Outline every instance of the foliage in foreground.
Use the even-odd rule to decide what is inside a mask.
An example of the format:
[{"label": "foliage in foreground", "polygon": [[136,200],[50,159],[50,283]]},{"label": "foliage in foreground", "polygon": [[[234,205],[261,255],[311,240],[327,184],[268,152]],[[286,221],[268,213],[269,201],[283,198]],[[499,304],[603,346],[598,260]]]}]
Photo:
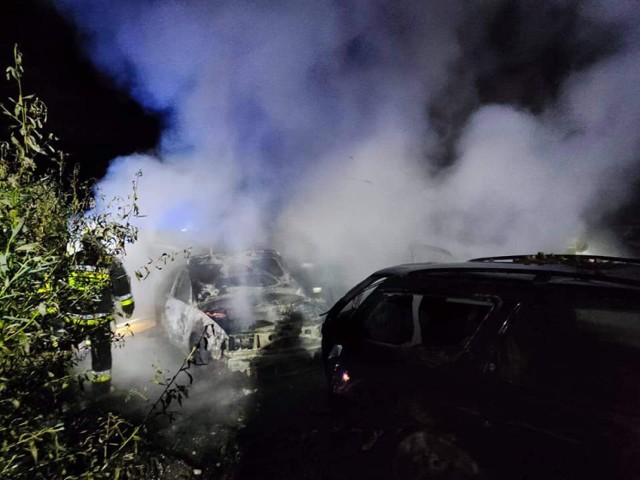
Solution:
[{"label": "foliage in foreground", "polygon": [[[15,83],[18,95],[0,108],[10,123],[7,140],[0,142],[0,478],[146,478],[150,473],[139,461],[136,454],[141,430],[115,415],[94,410],[83,405],[83,395],[78,375],[71,372],[76,364],[76,347],[80,334],[64,318],[64,312],[74,303],[91,301],[92,291],[81,294],[69,287],[67,280],[72,258],[67,251],[70,235],[86,227],[86,210],[92,206],[91,195],[78,195],[79,188],[75,180],[65,181],[65,156],[52,145],[54,138],[42,133],[47,114],[46,107],[37,97],[22,93],[22,56],[16,47],[14,54],[15,64],[7,69],[7,79]],[[121,208],[119,219],[105,214],[94,214],[90,221],[112,240],[115,253],[136,238],[136,232],[128,220],[137,213],[135,207]]]}]

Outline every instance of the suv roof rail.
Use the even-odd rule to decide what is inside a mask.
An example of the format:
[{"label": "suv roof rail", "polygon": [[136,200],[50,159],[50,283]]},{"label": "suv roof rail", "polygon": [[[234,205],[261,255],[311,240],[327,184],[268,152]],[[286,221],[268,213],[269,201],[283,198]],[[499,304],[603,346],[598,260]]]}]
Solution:
[{"label": "suv roof rail", "polygon": [[640,259],[593,255],[557,254],[547,254],[540,252],[534,255],[522,255],[483,257],[471,259],[470,262],[494,262],[503,263],[547,265],[552,264],[560,264],[572,266],[601,266],[610,264],[640,265]]}]

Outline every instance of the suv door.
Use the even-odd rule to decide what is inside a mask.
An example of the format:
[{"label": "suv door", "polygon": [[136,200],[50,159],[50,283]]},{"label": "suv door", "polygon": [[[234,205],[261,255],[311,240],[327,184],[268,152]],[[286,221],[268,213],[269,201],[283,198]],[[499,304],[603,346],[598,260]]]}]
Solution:
[{"label": "suv door", "polygon": [[502,302],[496,297],[489,297],[430,295],[415,295],[414,314],[417,326],[417,334],[409,354],[409,369],[415,379],[406,395],[413,403],[406,410],[413,410],[413,416],[423,424],[425,419],[440,425],[440,429],[464,437],[475,437],[482,428],[483,419],[479,412],[480,408],[484,378],[483,368],[487,353],[486,345],[478,338],[483,330],[494,329],[501,311]]},{"label": "suv door", "polygon": [[413,295],[394,292],[383,292],[378,290],[370,295],[357,310],[349,321],[352,323],[351,337],[345,344],[341,354],[341,366],[340,377],[335,380],[344,387],[342,392],[362,406],[375,406],[376,410],[383,410],[396,396],[398,382],[406,376],[407,351],[414,340]]},{"label": "suv door", "polygon": [[[564,478],[591,478],[615,476],[603,466],[609,461],[610,448],[605,433],[610,427],[614,397],[619,390],[616,386],[607,391],[611,386],[606,378],[616,373],[612,370],[604,371],[608,361],[603,359],[603,345],[593,335],[595,330],[580,319],[580,310],[559,300],[548,300],[524,303],[512,317],[497,340],[492,361],[487,365],[488,380],[492,393],[485,412],[491,425],[490,435],[495,444],[509,449],[511,462],[517,466],[528,465],[530,471],[546,476],[558,475]],[[502,449],[494,447],[494,452]]]},{"label": "suv door", "polygon": [[429,296],[416,293],[385,291],[372,294],[366,305],[359,310],[356,318],[360,331],[358,339],[345,346],[342,357],[357,398],[362,399],[379,410],[391,408],[402,415],[415,413],[416,409],[423,409],[425,414],[440,402],[456,407],[457,412],[468,411],[471,405],[476,409],[476,403],[473,395],[469,395],[482,372],[482,363],[471,364],[464,356],[477,331],[496,306],[495,300],[439,296]]}]

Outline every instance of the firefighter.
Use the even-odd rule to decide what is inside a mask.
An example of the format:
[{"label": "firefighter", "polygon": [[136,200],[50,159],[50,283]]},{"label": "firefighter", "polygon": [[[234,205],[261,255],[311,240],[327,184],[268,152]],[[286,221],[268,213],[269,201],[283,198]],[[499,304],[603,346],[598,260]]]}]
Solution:
[{"label": "firefighter", "polygon": [[86,233],[75,249],[73,262],[69,276],[69,284],[78,294],[78,298],[69,309],[68,320],[80,334],[90,345],[92,368],[90,376],[92,394],[101,395],[110,392],[112,359],[111,348],[112,338],[111,323],[114,319],[114,300],[119,303],[123,314],[129,319],[134,309],[134,301],[131,292],[129,279],[120,261],[107,253],[105,249],[91,233]]}]

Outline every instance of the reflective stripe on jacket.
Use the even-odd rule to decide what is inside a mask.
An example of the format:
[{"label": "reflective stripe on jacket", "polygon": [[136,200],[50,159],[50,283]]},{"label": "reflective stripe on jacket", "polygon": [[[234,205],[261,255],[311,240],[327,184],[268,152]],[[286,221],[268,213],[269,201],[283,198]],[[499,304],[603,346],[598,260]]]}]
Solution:
[{"label": "reflective stripe on jacket", "polygon": [[107,370],[103,371],[95,371],[91,377],[91,382],[94,383],[99,383],[110,382],[112,378],[111,371],[112,370]]},{"label": "reflective stripe on jacket", "polygon": [[133,311],[134,303],[130,287],[129,279],[121,263],[116,259],[111,259],[111,263],[108,267],[82,264],[72,267],[68,280],[70,286],[81,292],[90,292],[94,298],[90,301],[80,302],[78,306],[72,307],[68,313],[75,323],[81,323],[80,320],[92,320],[92,324],[100,323],[99,318],[113,313],[113,301],[114,297],[119,303],[126,315],[130,315]]},{"label": "reflective stripe on jacket", "polygon": [[133,297],[131,293],[124,295],[115,297],[117,302],[119,302],[121,307],[126,307],[134,304],[134,300]]},{"label": "reflective stripe on jacket", "polygon": [[114,320],[114,316],[112,314],[98,313],[100,314],[86,315],[74,315],[72,314],[66,317],[65,320],[76,325],[93,326],[101,325],[109,323]]},{"label": "reflective stripe on jacket", "polygon": [[108,288],[110,280],[109,270],[105,268],[101,268],[88,265],[78,265],[72,268],[72,271],[69,276],[69,285],[78,290],[85,291],[93,287],[99,288],[102,286]]}]

